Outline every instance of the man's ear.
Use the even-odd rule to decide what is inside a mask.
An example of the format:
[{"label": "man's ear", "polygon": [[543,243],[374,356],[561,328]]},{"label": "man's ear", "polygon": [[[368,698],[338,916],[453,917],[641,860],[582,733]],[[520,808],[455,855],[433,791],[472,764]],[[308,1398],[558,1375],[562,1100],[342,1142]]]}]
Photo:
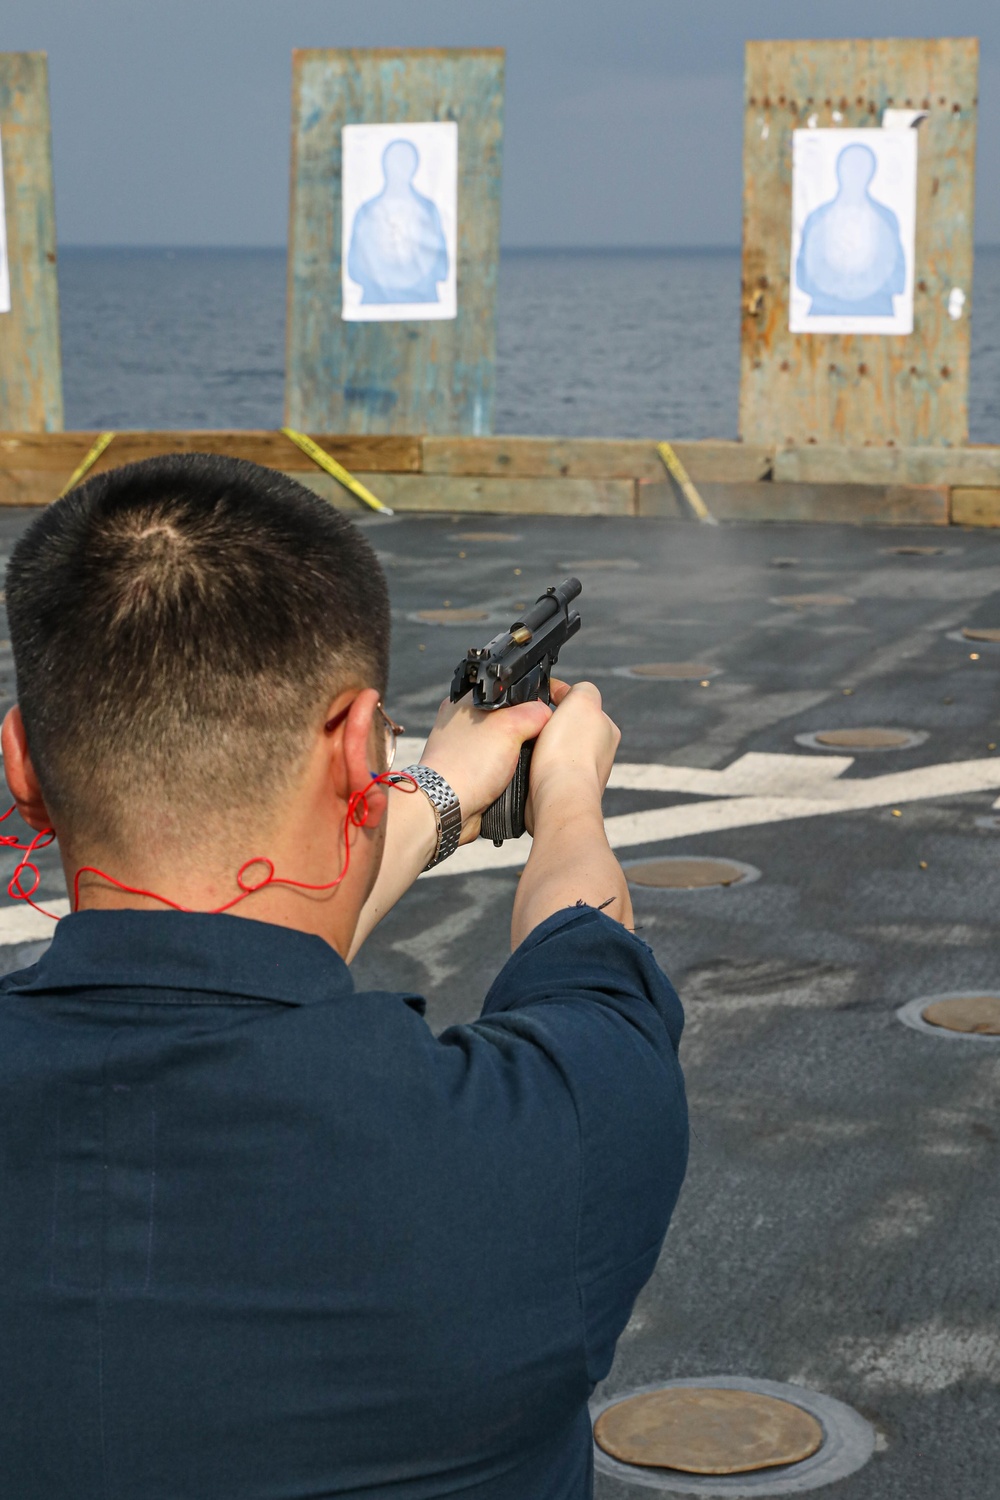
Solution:
[{"label": "man's ear", "polygon": [[[375,723],[379,694],[375,688],[365,688],[355,694],[352,701],[349,693],[345,693],[331,705],[330,718],[337,717],[349,703],[342,723],[333,734],[330,750],[330,772],[334,789],[343,802],[347,802],[352,794],[365,788],[383,768],[383,754],[378,741],[378,730]],[[381,821],[387,801],[385,788],[373,787],[368,793],[369,811],[365,826],[374,827]]]},{"label": "man's ear", "polygon": [[19,707],[15,704],[5,716],[0,736],[6,781],[20,816],[27,825],[38,831],[50,828],[52,824],[28,749],[23,721]]}]

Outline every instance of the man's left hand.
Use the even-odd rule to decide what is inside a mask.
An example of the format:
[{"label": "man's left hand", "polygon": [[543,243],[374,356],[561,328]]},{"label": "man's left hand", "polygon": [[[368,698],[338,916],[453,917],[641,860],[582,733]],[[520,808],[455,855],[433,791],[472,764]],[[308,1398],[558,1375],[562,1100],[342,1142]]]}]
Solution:
[{"label": "man's left hand", "polygon": [[551,716],[553,710],[541,700],[490,711],[476,708],[467,703],[454,704],[444,700],[421,757],[421,763],[435,770],[448,781],[459,799],[463,818],[461,845],[470,842],[479,836],[482,814],[507,788],[515,772],[522,743],[537,737]]}]

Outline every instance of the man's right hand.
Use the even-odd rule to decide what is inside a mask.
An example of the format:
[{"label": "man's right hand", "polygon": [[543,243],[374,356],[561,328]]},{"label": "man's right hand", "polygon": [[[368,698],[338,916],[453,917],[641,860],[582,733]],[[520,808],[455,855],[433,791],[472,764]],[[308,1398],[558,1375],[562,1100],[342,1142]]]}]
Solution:
[{"label": "man's right hand", "polygon": [[601,692],[592,682],[580,682],[573,686],[553,679],[551,688],[555,711],[539,735],[532,758],[527,822],[530,833],[537,815],[552,803],[570,801],[579,807],[581,802],[599,807],[621,738],[620,730],[603,710]]}]

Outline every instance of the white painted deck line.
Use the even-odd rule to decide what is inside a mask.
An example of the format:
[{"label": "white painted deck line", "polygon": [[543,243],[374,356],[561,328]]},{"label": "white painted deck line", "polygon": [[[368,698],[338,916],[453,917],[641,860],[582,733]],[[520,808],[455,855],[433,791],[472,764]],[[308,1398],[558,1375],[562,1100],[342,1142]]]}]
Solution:
[{"label": "white painted deck line", "polygon": [[[1000,789],[1000,756],[934,765],[851,781],[837,779],[854,763],[851,757],[747,753],[722,771],[658,764],[624,763],[615,767],[610,783],[611,788],[709,795],[706,800],[611,817],[605,820],[609,841],[616,850],[725,830]],[[460,848],[452,858],[420,878],[429,879],[520,867],[526,860],[531,842],[528,836],[497,849],[484,839]],[[0,907],[0,947],[51,938],[53,922],[21,903]],[[414,762],[424,746],[412,739],[398,758],[401,766]],[[44,903],[61,916],[70,910],[67,899]]]},{"label": "white painted deck line", "polygon": [[[718,831],[1000,789],[1000,757],[940,764],[845,783],[834,778],[852,762],[847,758],[816,759],[796,756],[746,755],[722,772],[657,765],[618,766],[610,785],[635,789],[695,792],[712,787],[715,799],[607,818],[605,825],[610,843],[616,849],[663,842]],[[496,849],[484,839],[463,847],[449,860],[420,878],[428,879],[522,866],[531,846],[527,837]],[[758,770],[756,784],[766,795],[743,795],[737,788],[751,785]],[[773,789],[777,780],[783,782],[783,789]],[[836,774],[827,774],[832,764]]]},{"label": "white painted deck line", "polygon": [[[0,947],[51,939],[56,924],[50,918],[43,915],[24,903],[18,903],[0,908]],[[58,917],[69,913],[68,899],[62,898],[41,903]]]}]

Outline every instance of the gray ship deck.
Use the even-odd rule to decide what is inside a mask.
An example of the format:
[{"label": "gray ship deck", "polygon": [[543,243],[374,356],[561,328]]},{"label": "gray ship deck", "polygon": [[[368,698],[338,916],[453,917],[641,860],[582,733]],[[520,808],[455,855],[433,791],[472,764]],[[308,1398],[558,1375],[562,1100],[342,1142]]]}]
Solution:
[{"label": "gray ship deck", "polygon": [[[803,1384],[849,1402],[877,1426],[880,1448],[867,1466],[826,1493],[854,1500],[979,1500],[994,1492],[1000,1405],[1000,1292],[997,1281],[1000,1044],[939,1039],[902,1026],[894,1011],[913,997],[1000,987],[1000,825],[991,809],[1000,792],[999,645],[962,640],[963,625],[1000,626],[1000,540],[985,531],[737,524],[716,528],[639,518],[464,515],[362,520],[387,565],[396,615],[389,711],[415,735],[428,729],[457,659],[490,625],[423,623],[420,610],[479,606],[501,620],[563,574],[579,572],[584,632],[566,648],[565,676],[594,678],[624,732],[620,762],[653,769],[620,775],[606,802],[625,858],[677,853],[735,858],[760,870],[757,881],[698,891],[635,890],[636,922],[678,987],[689,1017],[683,1049],[694,1126],[690,1173],[662,1258],[622,1340],[605,1394],[680,1376],[744,1375]],[[491,868],[486,843],[417,887],[378,932],[356,964],[358,984],[424,991],[434,1029],[472,1018],[505,954],[515,866]],[[927,737],[910,748],[859,754],[846,766],[795,738],[827,728],[899,726]],[[695,661],[712,670],[691,680],[636,680],[619,669],[654,661]],[[39,950],[10,931],[0,957],[12,969]],[[0,513],[0,537],[8,545],[32,513],[11,508]],[[645,1493],[608,1476],[597,1478],[601,1500]],[[43,894],[63,895],[52,852],[43,857]],[[710,776],[753,754],[728,780]]]}]

